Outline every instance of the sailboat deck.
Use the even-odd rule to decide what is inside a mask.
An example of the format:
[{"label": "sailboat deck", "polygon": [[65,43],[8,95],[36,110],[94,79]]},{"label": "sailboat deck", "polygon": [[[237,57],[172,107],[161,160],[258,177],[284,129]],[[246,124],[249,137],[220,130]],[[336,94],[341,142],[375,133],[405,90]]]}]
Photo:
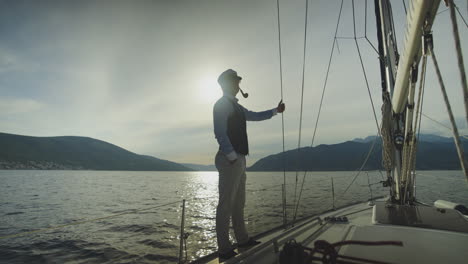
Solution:
[{"label": "sailboat deck", "polygon": [[[312,248],[316,240],[324,240],[331,243],[347,240],[353,240],[373,242],[378,241],[401,241],[403,246],[386,245],[382,246],[346,245],[336,249],[340,255],[350,256],[388,263],[463,263],[468,257],[468,233],[409,226],[381,224],[375,222],[375,206],[367,203],[361,203],[338,210],[325,213],[321,215],[298,222],[294,227],[277,231],[259,238],[262,244],[243,252],[224,263],[278,263],[279,255],[285,243],[292,239],[306,247]],[[460,214],[453,211],[460,219],[468,224],[468,220]],[[212,259],[201,263],[219,263],[217,259]],[[340,221],[344,215],[347,219],[347,222]],[[335,219],[330,220],[333,216]]]}]

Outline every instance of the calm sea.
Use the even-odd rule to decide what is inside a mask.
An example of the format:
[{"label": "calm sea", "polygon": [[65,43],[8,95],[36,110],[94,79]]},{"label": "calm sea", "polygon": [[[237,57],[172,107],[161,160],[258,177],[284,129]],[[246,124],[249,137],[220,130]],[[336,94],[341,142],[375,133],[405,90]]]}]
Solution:
[{"label": "calm sea", "polygon": [[[187,254],[189,260],[214,252],[216,248],[214,215],[217,202],[217,172],[144,172],[92,171],[0,171],[0,263],[175,263],[178,255],[182,199],[186,199],[186,214],[185,231],[189,233],[187,241]],[[386,195],[388,190],[377,183],[383,179],[379,172],[362,172],[348,191],[343,195],[345,189],[355,176],[355,172],[319,172],[307,173],[300,202],[298,217],[315,214],[332,208],[331,177],[334,182],[336,206],[367,200],[372,196]],[[245,212],[249,233],[253,235],[282,224],[281,187],[284,172],[249,172],[247,182],[247,202]],[[441,198],[468,205],[468,186],[461,171],[420,171],[417,177],[417,195],[420,201],[429,203]],[[287,173],[287,192],[288,218],[292,215],[294,201],[298,199],[304,173],[298,173],[296,189],[296,172]],[[14,237],[7,235],[22,234]]]}]

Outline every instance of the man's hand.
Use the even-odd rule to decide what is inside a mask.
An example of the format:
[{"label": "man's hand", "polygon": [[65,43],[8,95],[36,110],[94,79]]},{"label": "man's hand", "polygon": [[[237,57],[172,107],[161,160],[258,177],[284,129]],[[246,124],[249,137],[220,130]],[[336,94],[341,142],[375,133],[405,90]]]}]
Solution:
[{"label": "man's hand", "polygon": [[285,104],[281,101],[283,100],[281,100],[278,105],[277,108],[277,112],[280,113],[281,113],[285,111]]}]

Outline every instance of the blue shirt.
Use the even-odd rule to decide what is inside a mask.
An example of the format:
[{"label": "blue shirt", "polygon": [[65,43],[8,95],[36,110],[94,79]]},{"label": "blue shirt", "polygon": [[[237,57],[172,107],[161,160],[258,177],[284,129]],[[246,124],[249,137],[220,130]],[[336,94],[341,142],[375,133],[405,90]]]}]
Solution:
[{"label": "blue shirt", "polygon": [[228,118],[231,114],[235,110],[232,103],[236,104],[244,113],[247,121],[260,121],[270,119],[273,115],[277,114],[277,108],[260,112],[254,112],[247,109],[238,103],[238,99],[232,95],[228,94],[224,94],[215,104],[213,110],[214,133],[220,147],[220,150],[226,155],[229,160],[235,160],[237,157],[237,153],[235,152],[227,134],[227,130]]}]

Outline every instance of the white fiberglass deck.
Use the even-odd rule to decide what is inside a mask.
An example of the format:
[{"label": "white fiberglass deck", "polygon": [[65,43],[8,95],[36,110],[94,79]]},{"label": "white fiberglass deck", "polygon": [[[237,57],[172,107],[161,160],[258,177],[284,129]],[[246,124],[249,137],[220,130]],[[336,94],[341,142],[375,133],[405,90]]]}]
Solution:
[{"label": "white fiberglass deck", "polygon": [[[279,252],[287,241],[294,239],[306,247],[313,248],[315,240],[325,240],[330,243],[346,240],[373,241],[401,241],[404,246],[373,246],[351,245],[342,246],[338,251],[339,255],[351,256],[389,263],[463,263],[468,257],[468,233],[432,229],[410,226],[382,224],[375,222],[375,206],[370,206],[365,202],[321,215],[298,223],[293,227],[286,230],[280,230],[260,238],[261,244],[240,254],[224,263],[279,263]],[[349,219],[347,223],[332,223],[323,219],[331,216],[345,216]],[[468,227],[468,220],[460,214],[460,218]],[[211,259],[208,263],[218,263],[218,259]],[[416,220],[415,224],[424,225],[422,221]]]}]

